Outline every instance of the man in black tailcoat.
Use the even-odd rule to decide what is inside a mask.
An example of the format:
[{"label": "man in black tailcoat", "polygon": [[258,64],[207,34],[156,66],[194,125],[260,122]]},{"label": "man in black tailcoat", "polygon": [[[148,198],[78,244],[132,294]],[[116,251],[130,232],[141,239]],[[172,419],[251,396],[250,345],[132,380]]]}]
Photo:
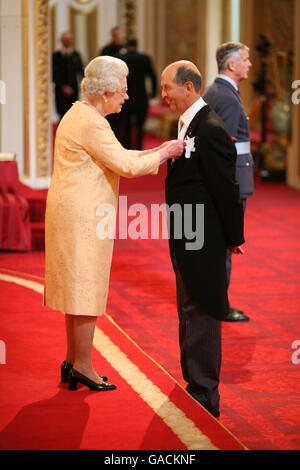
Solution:
[{"label": "man in black tailcoat", "polygon": [[115,57],[119,57],[119,55],[126,52],[126,50],[124,44],[122,44],[120,37],[120,28],[118,26],[111,28],[111,39],[110,43],[106,44],[99,52],[99,56],[106,55]]},{"label": "man in black tailcoat", "polygon": [[54,52],[52,56],[52,63],[53,81],[55,84],[55,97],[57,113],[58,113],[61,119],[66,112],[67,112],[74,102],[78,99],[79,89],[78,81],[83,77],[83,67],[81,57],[79,52],[73,49],[73,42],[71,32],[66,32],[62,34],[61,40],[62,44],[62,49]]},{"label": "man in black tailcoat", "polygon": [[[107,44],[99,51],[99,55],[101,56],[105,55],[115,57],[122,59],[124,54],[126,53],[126,49],[124,45],[121,41],[120,33],[120,29],[117,25],[111,29],[111,41]],[[121,122],[121,117],[120,113],[115,113],[117,114],[112,114],[107,116],[107,120],[108,120],[118,140],[120,140]]]},{"label": "man in black tailcoat", "polygon": [[170,65],[163,71],[161,80],[162,96],[173,111],[179,114],[178,138],[186,141],[185,153],[178,161],[170,162],[165,183],[166,201],[170,214],[170,253],[176,276],[177,304],[179,319],[179,335],[181,354],[181,365],[184,379],[188,382],[186,390],[214,416],[219,416],[219,383],[221,360],[221,322],[228,313],[228,304],[226,278],[226,248],[237,254],[244,252],[239,246],[244,243],[243,230],[243,208],[239,195],[239,186],[235,179],[236,149],[220,118],[201,98],[201,74],[193,63],[186,61],[179,61]]},{"label": "man in black tailcoat", "polygon": [[[144,133],[144,125],[147,117],[148,105],[148,96],[146,88],[146,80],[148,77],[151,81],[151,96],[155,98],[157,85],[157,79],[149,55],[138,52],[138,44],[136,38],[130,38],[127,44],[127,52],[121,58],[126,62],[129,69],[129,74],[127,78],[129,100],[124,103],[121,113],[121,120],[124,133],[124,146],[129,149],[134,148],[138,150],[142,150],[143,137]],[[131,145],[133,127],[135,127],[136,132],[135,145]]]}]

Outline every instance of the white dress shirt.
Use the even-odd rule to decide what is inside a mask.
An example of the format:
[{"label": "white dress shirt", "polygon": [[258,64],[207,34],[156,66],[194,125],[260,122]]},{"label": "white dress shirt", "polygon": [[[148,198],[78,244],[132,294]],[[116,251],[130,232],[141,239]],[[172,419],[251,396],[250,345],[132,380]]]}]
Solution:
[{"label": "white dress shirt", "polygon": [[201,96],[200,98],[191,105],[180,117],[178,124],[178,140],[182,140],[183,141],[188,128],[195,115],[199,112],[201,108],[207,105],[207,104],[203,99]]},{"label": "white dress shirt", "polygon": [[61,49],[61,53],[64,55],[71,55],[74,51],[74,49],[72,47],[68,48],[62,47]]}]

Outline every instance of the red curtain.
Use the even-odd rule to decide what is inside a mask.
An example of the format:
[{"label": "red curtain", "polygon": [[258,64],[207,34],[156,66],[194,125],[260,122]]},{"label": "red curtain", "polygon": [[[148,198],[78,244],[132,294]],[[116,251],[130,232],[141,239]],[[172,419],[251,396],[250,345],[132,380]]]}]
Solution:
[{"label": "red curtain", "polygon": [[31,237],[31,227],[29,217],[29,209],[28,202],[20,194],[17,165],[17,161],[0,161],[0,250],[30,251],[32,246]]}]

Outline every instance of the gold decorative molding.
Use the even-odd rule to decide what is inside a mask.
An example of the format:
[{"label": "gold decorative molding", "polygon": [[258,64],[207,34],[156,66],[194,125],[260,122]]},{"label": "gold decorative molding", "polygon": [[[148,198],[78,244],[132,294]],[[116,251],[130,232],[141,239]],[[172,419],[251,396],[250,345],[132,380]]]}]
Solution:
[{"label": "gold decorative molding", "polygon": [[47,0],[35,0],[34,5],[34,37],[35,59],[35,93],[36,115],[36,173],[37,177],[42,177],[49,176],[50,172],[50,114],[49,91],[50,76],[49,57],[49,5]]},{"label": "gold decorative molding", "polygon": [[130,37],[136,36],[136,18],[137,4],[136,0],[126,0],[125,3],[125,7],[126,27],[126,37],[127,41]]},{"label": "gold decorative molding", "polygon": [[29,48],[28,33],[28,0],[22,0],[22,44],[23,66],[23,96],[24,118],[24,176],[29,177],[30,170],[29,153],[29,69],[28,52]]},{"label": "gold decorative molding", "polygon": [[51,25],[51,50],[53,53],[56,49],[56,8],[56,4],[53,4],[50,9]]}]

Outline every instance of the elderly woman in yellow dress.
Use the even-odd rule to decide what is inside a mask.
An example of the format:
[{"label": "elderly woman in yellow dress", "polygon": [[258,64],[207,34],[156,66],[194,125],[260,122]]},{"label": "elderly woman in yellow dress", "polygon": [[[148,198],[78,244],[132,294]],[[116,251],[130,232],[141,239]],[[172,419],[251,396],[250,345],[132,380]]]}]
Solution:
[{"label": "elderly woman in yellow dress", "polygon": [[116,138],[105,116],[114,113],[119,113],[124,102],[128,99],[127,90],[128,67],[122,60],[107,56],[94,58],[87,66],[81,86],[85,101],[76,101],[60,122],[56,135],[53,178],[48,193],[46,211],[46,258],[44,304],[52,309],[64,312],[67,338],[67,350],[66,357],[61,366],[61,383],[69,382],[69,390],[76,390],[79,382],[93,390],[102,391],[116,389],[115,385],[107,382],[107,377],[98,375],[91,364],[92,346],[97,316],[105,313],[113,248],[113,239],[97,236],[97,225],[99,221],[99,207],[109,204],[116,209],[118,200],[119,176],[133,178],[148,174],[157,174],[160,165],[170,158],[175,158],[181,155],[184,143],[177,141],[171,141],[155,149],[144,151],[132,151],[124,149]]}]

